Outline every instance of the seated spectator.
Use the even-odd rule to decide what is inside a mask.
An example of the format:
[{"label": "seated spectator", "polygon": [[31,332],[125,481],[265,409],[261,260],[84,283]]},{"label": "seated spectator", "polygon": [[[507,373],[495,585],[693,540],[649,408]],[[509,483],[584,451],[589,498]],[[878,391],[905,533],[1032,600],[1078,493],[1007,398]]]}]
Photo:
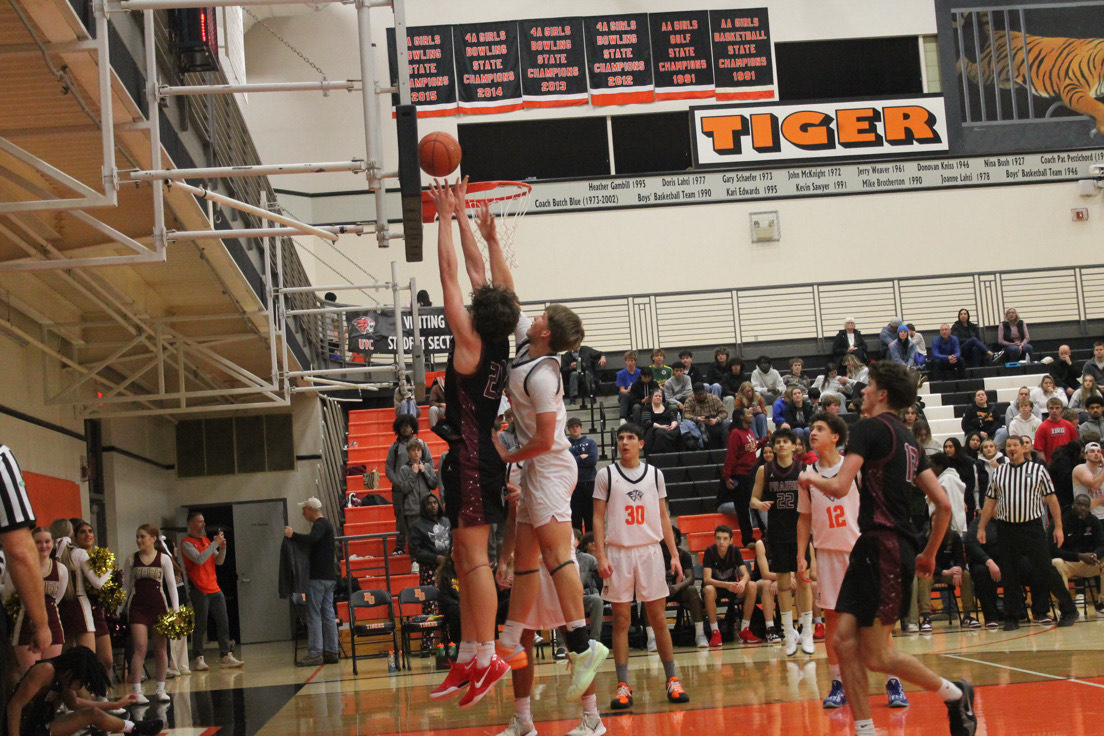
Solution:
[{"label": "seated spectator", "polygon": [[803,374],[804,361],[798,357],[790,358],[790,373],[783,377],[783,383],[787,388],[794,387],[799,387],[806,391],[810,388],[810,381],[809,377]]},{"label": "seated spectator", "polygon": [[719,398],[724,398],[724,382],[726,377],[730,372],[730,366],[729,362],[730,354],[727,347],[721,346],[714,349],[714,360],[705,370],[703,381],[710,392]]},{"label": "seated spectator", "polygon": [[1037,414],[1041,417],[1047,413],[1048,409],[1048,403],[1051,398],[1055,398],[1059,400],[1061,407],[1067,407],[1068,401],[1065,392],[1057,389],[1055,381],[1053,377],[1049,375],[1044,375],[1040,382],[1039,386],[1031,390],[1030,397],[1038,411]]},{"label": "seated spectator", "polygon": [[459,582],[452,555],[450,551],[438,566],[436,573],[435,584],[438,590],[438,603],[445,626],[445,635],[450,642],[461,642],[461,623],[459,589]]},{"label": "seated spectator", "polygon": [[728,360],[728,369],[722,376],[722,399],[725,404],[726,409],[731,414],[734,408],[735,397],[744,383],[750,381],[750,377],[746,372],[744,360],[738,356]]},{"label": "seated spectator", "polygon": [[1080,440],[1076,438],[1055,450],[1048,464],[1048,468],[1054,488],[1054,493],[1058,500],[1060,508],[1065,509],[1071,506],[1076,494],[1073,482],[1073,471],[1082,462],[1083,444]]},{"label": "seated spectator", "polygon": [[[978,530],[981,519],[980,515],[971,522],[963,539],[968,564],[976,596],[985,620],[985,629],[999,629],[1003,618],[999,608],[998,588],[1002,580],[1002,571],[998,562],[1000,554],[999,524],[995,519],[989,521],[985,529],[985,544],[978,542]],[[1033,617],[1039,621],[1049,615],[1049,596],[1037,572],[1033,570],[1026,557],[1022,555],[1018,558],[1018,579],[1031,590]]]},{"label": "seated spectator", "polygon": [[742,408],[748,408],[752,415],[752,428],[757,439],[764,439],[768,436],[767,424],[766,404],[762,396],[757,395],[751,382],[747,381],[741,385],[734,401],[734,412]]},{"label": "seated spectator", "polygon": [[726,620],[734,619],[737,603],[742,603],[742,618],[737,634],[737,640],[747,644],[754,644],[762,641],[750,631],[750,620],[755,607],[757,588],[750,580],[750,575],[743,561],[739,548],[732,543],[732,529],[726,525],[718,525],[715,530],[715,543],[706,549],[703,556],[703,582],[702,593],[711,631],[709,646],[717,648],[722,646],[720,629],[717,625],[717,603],[728,601]]},{"label": "seated spectator", "polygon": [[982,495],[987,490],[992,473],[999,465],[1008,462],[1007,458],[1000,452],[994,440],[989,439],[983,441],[981,445],[979,455],[974,462],[976,482],[975,486],[977,495]]},{"label": "seated spectator", "polygon": [[930,427],[925,419],[917,419],[914,424],[912,430],[915,439],[929,457],[940,451],[940,447],[934,441],[932,437]]},{"label": "seated spectator", "polygon": [[598,562],[592,553],[593,533],[582,534],[579,528],[573,528],[576,547],[576,556],[579,567],[580,580],[583,586],[584,609],[590,626],[590,638],[600,640],[604,617],[604,602],[601,596],[602,580],[598,573]]},{"label": "seated spectator", "polygon": [[928,352],[925,338],[921,333],[917,331],[912,323],[908,323],[907,327],[909,331],[909,338],[916,347],[917,353],[917,365],[922,366],[925,364]]},{"label": "seated spectator", "polygon": [[812,387],[806,393],[806,395],[813,408],[814,413],[820,411],[821,403],[821,393],[818,388]]},{"label": "seated spectator", "polygon": [[924,418],[921,408],[918,405],[914,404],[906,408],[902,414],[902,420],[906,427],[912,432],[916,421]]},{"label": "seated spectator", "polygon": [[766,403],[773,403],[785,390],[785,386],[778,371],[772,367],[771,359],[767,355],[762,355],[757,360],[757,366],[751,375],[751,381],[756,393],[763,398]]},{"label": "seated spectator", "polygon": [[724,448],[730,423],[721,400],[706,390],[703,383],[699,382],[693,385],[693,393],[683,406],[683,417],[696,423],[707,448]]},{"label": "seated spectator", "polygon": [[1036,431],[1033,446],[1042,452],[1046,463],[1050,462],[1052,455],[1057,448],[1077,438],[1078,431],[1075,425],[1061,417],[1063,404],[1059,398],[1064,396],[1060,393],[1050,399],[1047,404],[1048,416],[1042,423]]},{"label": "seated spectator", "polygon": [[764,640],[770,644],[782,642],[782,634],[777,631],[775,621],[775,615],[778,590],[777,574],[771,571],[767,557],[766,544],[761,539],[755,541],[752,546],[755,552],[754,569],[753,576],[756,583],[758,596],[761,601],[766,627]]},{"label": "seated spectator", "polygon": [[[998,430],[994,439],[999,448],[1003,448],[1005,441],[1009,435],[1011,422],[1019,415],[1020,411],[1018,402],[1023,399],[1030,399],[1030,389],[1025,386],[1021,386],[1018,391],[1017,397],[1009,403],[1005,413],[1003,427]],[[1032,403],[1032,413],[1041,419],[1040,415]]]},{"label": "seated spectator", "polygon": [[951,327],[951,333],[959,342],[962,357],[966,363],[975,367],[981,367],[986,361],[994,358],[994,354],[980,337],[980,332],[978,326],[970,320],[970,312],[965,309],[960,309],[956,321]]},{"label": "seated spectator", "polygon": [[1027,461],[1036,463],[1045,467],[1047,463],[1045,458],[1042,452],[1033,447],[1034,438],[1025,435],[1020,437],[1021,443],[1024,447],[1023,454]]},{"label": "seated spectator", "polygon": [[813,382],[812,387],[820,390],[822,400],[829,395],[834,395],[842,402],[845,397],[839,373],[839,368],[837,364],[833,363],[829,363],[825,365],[824,373],[816,378]]},{"label": "seated spectator", "polygon": [[[1072,365],[1071,350],[1068,345],[1061,345],[1058,350],[1058,357],[1049,365],[1049,372],[1054,378],[1059,388],[1065,391],[1068,397],[1072,398],[1073,394],[1081,387],[1081,371]],[[1042,361],[1047,363],[1047,358]]]},{"label": "seated spectator", "polygon": [[1081,412],[1087,412],[1087,401],[1093,397],[1099,397],[1102,395],[1097,385],[1095,380],[1091,374],[1086,374],[1080,378],[1081,382],[1077,390],[1070,394],[1068,408]]},{"label": "seated spectator", "polygon": [[784,407],[781,426],[776,421],[776,426],[792,430],[796,436],[804,440],[808,439],[811,419],[814,413],[812,405],[804,396],[803,390],[798,387],[792,387],[786,390],[787,399]]},{"label": "seated spectator", "polygon": [[807,440],[800,437],[795,437],[793,455],[795,461],[799,461],[807,465],[811,465],[819,460],[815,451],[811,449]]},{"label": "seated spectator", "polygon": [[839,380],[843,391],[848,398],[850,405],[857,413],[860,409],[862,404],[862,389],[866,386],[869,373],[868,368],[853,355],[846,355],[842,361],[846,372],[846,376],[840,376]]},{"label": "seated spectator", "polygon": [[395,416],[409,415],[417,419],[420,417],[420,409],[414,397],[413,387],[409,378],[405,376],[397,386],[393,395],[395,411]]},{"label": "seated spectator", "polygon": [[865,342],[861,332],[855,329],[855,321],[853,317],[846,317],[844,328],[839,331],[833,341],[832,356],[833,363],[840,363],[846,355],[853,355],[862,363],[868,362]]},{"label": "seated spectator", "polygon": [[888,349],[889,345],[897,338],[898,329],[904,321],[901,317],[894,317],[889,322],[881,331],[879,336],[884,355]]},{"label": "seated spectator", "polygon": [[618,390],[618,396],[620,412],[620,419],[627,421],[632,418],[633,399],[631,390],[634,383],[640,379],[641,371],[637,366],[637,354],[633,351],[627,351],[624,356],[625,367],[616,373],[616,383]]},{"label": "seated spectator", "polygon": [[1086,410],[1088,414],[1088,418],[1079,427],[1079,435],[1082,440],[1086,442],[1091,441],[1090,434],[1096,434],[1095,440],[1098,441],[1104,436],[1104,398],[1100,397],[1091,397],[1086,402]]},{"label": "seated spectator", "polygon": [[1093,346],[1093,357],[1086,361],[1081,371],[1082,375],[1087,374],[1092,375],[1098,386],[1104,384],[1104,341],[1096,341]]},{"label": "seated spectator", "polygon": [[[928,459],[928,463],[950,500],[952,514],[949,528],[960,533],[965,533],[967,527],[966,484],[962,479],[957,469],[957,464],[943,452],[933,454]],[[928,501],[928,515],[933,513],[935,508],[934,504]]]},{"label": "seated spectator", "polygon": [[1084,448],[1085,462],[1076,466],[1072,473],[1072,481],[1075,494],[1084,494],[1090,497],[1090,510],[1095,517],[1104,521],[1104,474],[1104,464],[1102,458],[1101,446],[1099,442],[1087,442]]},{"label": "seated spectator", "polygon": [[[418,585],[435,585],[437,570],[451,550],[451,528],[449,520],[443,509],[437,496],[431,493],[422,498],[420,515],[410,527],[410,555],[418,562],[420,576]],[[423,611],[427,613],[434,613],[437,611]]]},{"label": "seated spectator", "polygon": [[644,406],[641,415],[642,425],[645,431],[645,450],[646,454],[674,452],[680,449],[680,439],[681,435],[677,411],[668,406],[664,399],[662,389],[656,389],[652,395],[650,403]]},{"label": "seated spectator", "polygon": [[[665,544],[660,546],[662,550],[668,585],[668,601],[680,603],[689,612],[695,631],[695,643],[698,648],[708,648],[709,642],[704,633],[703,602],[695,582],[694,559],[691,553],[681,547],[682,535],[678,527],[672,527],[684,576],[682,582],[677,582],[670,572],[671,563],[670,552]],[[647,631],[647,651],[656,651],[654,633],[649,625]]]},{"label": "seated spectator", "polygon": [[723,480],[717,500],[717,512],[737,516],[741,533],[741,541],[752,540],[752,530],[749,504],[754,483],[757,464],[757,450],[766,442],[766,438],[757,438],[751,428],[752,418],[750,410],[741,406],[732,417],[732,427],[727,440],[727,450],[722,473]]},{"label": "seated spectator", "polygon": [[684,402],[693,394],[693,384],[685,374],[685,366],[679,361],[671,365],[672,375],[662,386],[663,395],[668,404],[675,408],[682,409]]},{"label": "seated spectator", "polygon": [[996,359],[1011,362],[1017,361],[1030,362],[1033,349],[1030,343],[1029,331],[1023,320],[1019,318],[1016,310],[1010,307],[1005,310],[1005,318],[998,327],[998,344],[1002,351],[1002,355],[995,356]]},{"label": "seated spectator", "polygon": [[443,376],[438,376],[433,379],[428,398],[429,408],[428,416],[430,429],[437,424],[440,418],[444,417],[446,406],[444,380]]},{"label": "seated spectator", "polygon": [[594,396],[597,385],[597,370],[606,365],[607,361],[604,354],[590,346],[582,345],[576,350],[566,351],[561,358],[561,374],[563,375],[565,391],[565,401],[570,402]]},{"label": "seated spectator", "polygon": [[944,324],[940,326],[940,334],[933,339],[929,356],[932,380],[942,380],[946,378],[960,379],[965,376],[965,363],[962,358],[959,342],[951,333],[950,325]]},{"label": "seated spectator", "polygon": [[909,331],[907,325],[901,323],[895,338],[888,346],[887,359],[895,363],[906,366],[909,370],[914,372],[918,370],[919,365],[917,361],[917,348],[909,336]]},{"label": "seated spectator", "polygon": [[1008,426],[1007,432],[1007,436],[1022,436],[1026,435],[1033,437],[1043,421],[1034,413],[1036,406],[1029,398],[1019,398],[1017,402],[1019,409],[1019,414],[1012,419]]},{"label": "seated spectator", "polygon": [[653,377],[661,387],[672,375],[672,368],[664,364],[665,358],[665,352],[661,349],[657,348],[652,350],[651,357],[652,363],[651,365]]},{"label": "seated spectator", "polygon": [[657,390],[661,390],[658,383],[654,380],[652,368],[645,365],[640,371],[640,378],[632,386],[630,390],[630,403],[632,407],[631,418],[634,423],[640,424],[641,410],[651,402],[653,393]]},{"label": "seated spectator", "polygon": [[939,583],[951,585],[952,596],[956,588],[960,590],[962,603],[960,624],[962,628],[980,628],[981,624],[975,617],[977,604],[975,599],[971,574],[968,566],[962,536],[955,530],[948,528],[944,536],[943,542],[937,550],[934,571],[930,577],[917,577],[918,593],[919,625],[921,633],[932,633],[931,614],[931,594],[933,585]]},{"label": "seated spectator", "polygon": [[975,394],[974,402],[965,412],[962,419],[961,426],[964,433],[976,431],[985,439],[995,437],[997,429],[1001,427],[1002,419],[995,409],[988,404],[988,393],[983,389],[979,389]]},{"label": "seated spectator", "polygon": [[[1090,513],[1091,498],[1084,494],[1079,494],[1071,507],[1065,510],[1062,521],[1064,536],[1063,544],[1059,547],[1055,547],[1052,542],[1053,565],[1058,570],[1064,584],[1068,587],[1069,577],[1088,578],[1099,577],[1102,573],[1101,561],[1104,557],[1104,531],[1099,520]],[[1094,604],[1098,613],[1104,613],[1104,601],[1097,599]]]},{"label": "seated spectator", "polygon": [[704,377],[700,370],[693,364],[693,353],[689,350],[682,350],[679,354],[679,362],[685,367],[685,374],[692,383],[703,382]]},{"label": "seated spectator", "polygon": [[[821,410],[838,416],[841,412],[842,408],[842,403],[839,397],[835,394],[829,394],[822,397],[820,401]],[[815,388],[811,390],[816,390]]]},{"label": "seated spectator", "polygon": [[593,501],[594,483],[598,458],[598,448],[596,442],[583,434],[582,421],[576,417],[570,417],[565,424],[570,444],[569,449],[576,462],[578,472],[576,485],[571,497],[572,528],[590,530],[593,523]]}]

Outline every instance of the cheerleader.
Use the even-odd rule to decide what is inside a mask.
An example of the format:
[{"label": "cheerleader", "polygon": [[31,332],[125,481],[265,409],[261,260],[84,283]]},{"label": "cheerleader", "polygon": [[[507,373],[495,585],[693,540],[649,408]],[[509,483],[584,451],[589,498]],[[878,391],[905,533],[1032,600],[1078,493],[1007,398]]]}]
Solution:
[{"label": "cheerleader", "polygon": [[[68,576],[61,565],[51,556],[54,549],[54,539],[48,528],[38,527],[32,533],[39,559],[44,582],[46,611],[51,637],[51,645],[41,652],[33,651],[31,647],[33,640],[30,622],[25,619],[25,608],[21,606],[15,620],[11,640],[19,667],[20,674],[26,673],[29,668],[41,659],[54,657],[61,653],[64,635],[58,612],[58,603],[64,596],[68,582]],[[9,591],[15,590],[6,568],[4,590]]]},{"label": "cheerleader", "polygon": [[[123,570],[127,597],[129,627],[133,652],[128,671],[129,680],[138,705],[150,702],[141,692],[141,676],[149,642],[152,638],[156,667],[156,685],[155,700],[170,703],[171,699],[165,690],[168,661],[165,639],[155,628],[158,618],[169,611],[170,604],[173,611],[179,609],[174,564],[171,556],[160,541],[160,530],[152,524],[143,524],[136,532],[137,553],[126,559]],[[166,589],[170,600],[166,602]]]},{"label": "cheerleader", "polygon": [[95,533],[91,523],[78,519],[73,525],[73,541],[61,557],[71,572],[70,589],[75,594],[62,600],[60,608],[61,618],[68,642],[86,647],[95,652],[106,673],[110,676],[114,662],[110,636],[103,609],[95,595],[89,595],[94,590],[99,590],[111,577],[113,571],[107,570],[101,575],[97,575],[91,566],[90,553],[95,546]]}]

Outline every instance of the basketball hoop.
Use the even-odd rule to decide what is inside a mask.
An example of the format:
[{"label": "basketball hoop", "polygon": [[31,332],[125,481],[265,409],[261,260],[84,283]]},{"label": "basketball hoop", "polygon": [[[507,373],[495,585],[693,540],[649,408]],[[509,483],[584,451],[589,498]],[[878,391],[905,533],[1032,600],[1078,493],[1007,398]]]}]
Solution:
[{"label": "basketball hoop", "polygon": [[[514,242],[517,226],[527,210],[532,187],[527,183],[515,181],[488,181],[486,182],[471,182],[467,185],[466,210],[473,233],[482,253],[487,256],[487,245],[476,223],[476,218],[481,207],[486,206],[495,217],[499,239],[505,257],[511,268],[517,268],[517,263],[514,248]],[[422,218],[424,223],[432,223],[437,217],[436,207],[428,190],[422,190]]]}]

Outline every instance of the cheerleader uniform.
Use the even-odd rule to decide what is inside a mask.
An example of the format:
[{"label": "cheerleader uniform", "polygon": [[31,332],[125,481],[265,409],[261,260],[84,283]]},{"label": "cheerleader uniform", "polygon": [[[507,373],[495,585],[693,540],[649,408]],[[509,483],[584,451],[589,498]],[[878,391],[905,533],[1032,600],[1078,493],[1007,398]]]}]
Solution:
[{"label": "cheerleader uniform", "polygon": [[167,588],[171,602],[171,609],[176,610],[179,605],[174,572],[169,558],[158,551],[151,563],[147,565],[142,563],[138,552],[128,559],[124,572],[129,603],[128,614],[129,623],[154,627],[159,617],[168,612],[170,601],[166,601],[165,589]]},{"label": "cheerleader uniform", "polygon": [[[51,570],[43,579],[45,592],[45,604],[49,628],[51,633],[51,645],[60,645],[64,643],[64,632],[58,611],[58,601],[63,598],[68,582],[68,575],[62,573],[63,566],[55,559],[51,559]],[[15,622],[11,641],[14,646],[28,646],[33,643],[32,628],[25,620],[26,613],[25,608],[21,607]]]},{"label": "cheerleader uniform", "polygon": [[59,607],[61,619],[65,631],[74,634],[93,633],[97,636],[107,635],[108,631],[104,614],[98,603],[93,601],[88,594],[89,583],[97,590],[109,579],[111,571],[99,577],[92,571],[88,552],[80,547],[69,546],[61,557],[70,572],[70,585],[75,594],[62,599]]}]

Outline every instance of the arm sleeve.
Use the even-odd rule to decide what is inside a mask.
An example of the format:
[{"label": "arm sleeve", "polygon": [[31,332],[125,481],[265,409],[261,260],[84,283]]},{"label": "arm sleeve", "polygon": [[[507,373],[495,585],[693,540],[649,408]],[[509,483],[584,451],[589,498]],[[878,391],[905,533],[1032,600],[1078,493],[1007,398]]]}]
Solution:
[{"label": "arm sleeve", "polygon": [[175,611],[179,609],[179,600],[177,590],[177,586],[175,573],[171,557],[166,554],[162,554],[161,559],[161,565],[169,596],[169,601],[171,609]]},{"label": "arm sleeve", "polygon": [[129,555],[124,559],[123,570],[123,575],[124,589],[126,596],[128,602],[134,590],[133,567],[133,556]]},{"label": "arm sleeve", "polygon": [[59,576],[57,592],[55,599],[56,602],[60,602],[63,598],[70,582],[70,578],[68,568],[59,562],[55,561],[55,562],[59,567]]},{"label": "arm sleeve", "polygon": [[180,547],[183,554],[186,558],[197,564],[201,564],[213,555],[218,554],[221,548],[217,548],[214,544],[210,544],[203,552],[199,552],[193,543],[186,540],[181,543]]},{"label": "arm sleeve", "polygon": [[532,324],[532,321],[524,311],[519,312],[517,325],[515,327],[514,338],[516,346],[527,339],[526,334],[529,328]]},{"label": "arm sleeve", "polygon": [[998,326],[998,344],[1002,347],[1006,347],[1011,344],[1007,338],[1004,328],[1004,322],[1001,322]]},{"label": "arm sleeve", "polygon": [[399,467],[397,467],[398,455],[398,443],[393,443],[390,447],[387,452],[385,463],[385,476],[393,485],[397,484]]},{"label": "arm sleeve", "polygon": [[429,489],[432,490],[437,488],[438,484],[438,476],[431,464],[427,463],[424,472],[425,478]]},{"label": "arm sleeve", "polygon": [[659,499],[665,499],[667,495],[664,476],[662,471],[657,468],[655,469],[656,477],[656,484]]},{"label": "arm sleeve", "polygon": [[598,453],[597,444],[592,440],[588,438],[586,441],[586,453],[589,457],[581,459],[577,458],[577,460],[581,466],[592,467],[596,467],[598,460]]},{"label": "arm sleeve", "polygon": [[967,554],[968,562],[972,561],[978,564],[985,564],[990,558],[982,546],[977,539],[978,519],[976,519],[969,525],[967,533],[964,539],[964,547]]},{"label": "arm sleeve", "polygon": [[89,555],[83,550],[79,550],[84,554],[79,556],[75,550],[73,558],[77,560],[80,573],[84,575],[86,581],[97,590],[101,588],[111,576],[111,570],[105,572],[102,576],[98,575],[92,570]]},{"label": "arm sleeve", "polygon": [[594,485],[593,498],[605,501],[609,499],[609,480],[610,472],[607,470],[597,474]]}]

